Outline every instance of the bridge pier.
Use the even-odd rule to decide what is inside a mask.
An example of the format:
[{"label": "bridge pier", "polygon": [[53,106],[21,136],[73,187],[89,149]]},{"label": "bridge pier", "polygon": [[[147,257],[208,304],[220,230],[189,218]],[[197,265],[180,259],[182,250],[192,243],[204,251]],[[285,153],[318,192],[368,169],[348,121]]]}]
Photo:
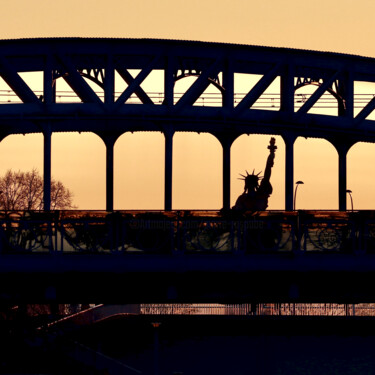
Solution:
[{"label": "bridge pier", "polygon": [[169,129],[166,131],[164,131],[165,143],[165,160],[164,183],[164,209],[168,211],[172,210],[172,176],[173,154],[173,139],[174,131]]},{"label": "bridge pier", "polygon": [[338,183],[339,211],[346,211],[347,207],[346,200],[347,202],[347,155],[349,148],[356,142],[349,142],[345,141],[331,141],[337,151],[338,155]]},{"label": "bridge pier", "polygon": [[104,142],[106,147],[106,211],[113,211],[114,207],[114,145],[117,139],[118,139],[118,135],[109,134],[103,135],[98,134]]},{"label": "bridge pier", "polygon": [[226,141],[228,142],[222,142],[223,150],[223,206],[224,210],[229,210],[230,208],[230,195],[231,191],[230,186],[230,177],[231,171],[230,167],[231,159],[231,146],[232,142]]},{"label": "bridge pier", "polygon": [[52,133],[49,125],[46,130],[43,132],[44,142],[43,166],[43,190],[44,188],[43,197],[43,209],[48,212],[51,208],[51,143]]},{"label": "bridge pier", "polygon": [[222,147],[223,152],[222,171],[223,202],[222,208],[225,210],[229,210],[231,207],[231,147],[234,141],[238,136],[238,134],[223,134],[211,133],[218,139]]},{"label": "bridge pier", "polygon": [[283,137],[285,144],[285,203],[285,210],[290,211],[294,210],[293,204],[294,194],[294,190],[293,192],[294,186],[294,143],[297,136],[284,135]]}]

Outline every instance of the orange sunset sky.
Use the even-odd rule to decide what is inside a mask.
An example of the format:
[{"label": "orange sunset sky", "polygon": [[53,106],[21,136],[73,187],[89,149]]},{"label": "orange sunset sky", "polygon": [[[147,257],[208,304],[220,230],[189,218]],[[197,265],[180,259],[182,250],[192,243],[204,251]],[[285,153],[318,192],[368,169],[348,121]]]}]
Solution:
[{"label": "orange sunset sky", "polygon": [[[374,28],[375,1],[371,0],[317,0],[313,1],[281,0],[200,0],[184,1],[178,0],[138,1],[116,0],[99,1],[93,0],[66,0],[59,2],[48,0],[2,0],[1,5],[0,39],[47,37],[105,37],[178,39],[293,48],[335,52],[375,57]],[[164,138],[161,133],[127,133],[118,140],[115,147],[115,209],[163,209]],[[218,209],[222,207],[221,146],[212,135],[177,133],[174,138],[173,183],[173,209]],[[53,143],[52,176],[61,181],[74,193],[74,203],[81,209],[105,209],[105,148],[103,142],[93,134],[64,133],[53,135]],[[297,209],[338,209],[338,162],[336,150],[325,140],[299,138],[295,144],[295,180],[305,181],[298,191]],[[375,209],[375,144],[357,144],[348,153],[348,189],[353,190],[354,209]],[[238,180],[239,173],[264,170],[268,152],[267,147],[270,136],[241,136],[232,146],[232,205],[243,190],[242,181]],[[0,143],[0,176],[9,168],[16,170],[29,170],[35,167],[42,171],[43,140],[41,134],[21,136],[9,136]],[[271,181],[275,190],[269,201],[269,209],[284,209],[284,145],[281,137],[276,137],[277,151]],[[375,85],[358,87],[358,91],[375,94]],[[157,78],[147,81],[148,89],[158,92]],[[40,83],[36,77],[24,77],[38,87]],[[236,84],[239,91],[244,83],[238,78]],[[0,79],[0,90],[6,89]]]}]

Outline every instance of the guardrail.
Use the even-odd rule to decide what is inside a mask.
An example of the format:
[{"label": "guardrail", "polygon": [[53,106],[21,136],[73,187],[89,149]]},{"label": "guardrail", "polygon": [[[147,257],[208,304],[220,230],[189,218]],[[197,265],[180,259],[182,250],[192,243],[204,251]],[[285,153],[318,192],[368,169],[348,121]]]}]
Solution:
[{"label": "guardrail", "polygon": [[[280,93],[274,92],[272,93],[263,93],[252,107],[254,109],[259,109],[280,110],[281,98]],[[218,92],[206,92],[198,98],[194,105],[201,106],[221,106],[223,101],[222,93]],[[82,100],[72,91],[60,90],[56,92],[56,103],[82,103]],[[337,108],[337,99],[329,93],[324,93],[314,107],[321,109],[330,109]],[[19,104],[24,102],[11,90],[0,89],[0,104]],[[363,109],[375,96],[373,93],[358,93],[353,96],[354,102],[354,108],[358,110]],[[311,97],[312,93],[296,93],[294,99],[296,111]],[[149,97],[155,105],[162,105],[164,102],[164,94],[161,92],[147,92]],[[239,92],[235,92],[233,98],[234,105],[240,103],[247,93]],[[142,104],[142,101],[133,93],[126,103],[129,104]],[[184,92],[177,92],[173,94],[176,103],[184,94]],[[97,96],[104,102],[104,93],[101,91],[96,91]],[[43,91],[38,90],[33,91],[37,97],[43,97]],[[115,99],[119,98],[122,92],[114,92]]]},{"label": "guardrail", "polygon": [[262,253],[313,252],[354,253],[375,253],[375,211],[342,212],[336,211],[269,211],[241,214],[230,211],[226,213],[215,211],[116,211],[111,213],[100,211],[53,211],[49,212],[33,211],[1,211],[0,216],[0,252],[82,252],[95,253],[102,252],[123,253]]},{"label": "guardrail", "polygon": [[140,313],[146,315],[214,315],[237,316],[244,316],[248,315],[253,316],[375,316],[375,303],[369,303],[349,304],[329,303],[255,303],[251,304],[140,304]]}]

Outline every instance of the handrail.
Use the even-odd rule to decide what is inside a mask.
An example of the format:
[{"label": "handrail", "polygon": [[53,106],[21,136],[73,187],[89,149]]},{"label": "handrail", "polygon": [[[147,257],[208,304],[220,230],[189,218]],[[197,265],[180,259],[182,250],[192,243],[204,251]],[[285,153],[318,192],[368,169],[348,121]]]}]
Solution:
[{"label": "handrail", "polygon": [[71,211],[0,211],[0,252],[15,252],[19,251],[38,252],[63,252],[162,253],[166,254],[183,253],[280,253],[296,252],[372,253],[375,246],[375,211],[315,211],[311,210],[287,211],[263,211],[252,213],[183,210],[173,211],[85,211],[73,210]]}]

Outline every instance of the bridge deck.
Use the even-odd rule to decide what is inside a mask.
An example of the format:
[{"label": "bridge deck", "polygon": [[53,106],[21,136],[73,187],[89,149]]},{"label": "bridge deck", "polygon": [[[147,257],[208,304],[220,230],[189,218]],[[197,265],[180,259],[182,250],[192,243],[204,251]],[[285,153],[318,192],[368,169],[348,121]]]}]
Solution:
[{"label": "bridge deck", "polygon": [[326,212],[322,211],[276,212],[260,212],[255,214],[230,216],[215,211],[207,212],[98,212],[22,212],[2,213],[1,226],[0,278],[2,294],[13,296],[16,291],[30,299],[58,298],[62,301],[85,299],[86,303],[139,303],[173,301],[188,302],[255,301],[358,302],[373,301],[375,294],[372,287],[372,280],[375,275],[375,260],[373,230],[374,225],[373,212]]}]

